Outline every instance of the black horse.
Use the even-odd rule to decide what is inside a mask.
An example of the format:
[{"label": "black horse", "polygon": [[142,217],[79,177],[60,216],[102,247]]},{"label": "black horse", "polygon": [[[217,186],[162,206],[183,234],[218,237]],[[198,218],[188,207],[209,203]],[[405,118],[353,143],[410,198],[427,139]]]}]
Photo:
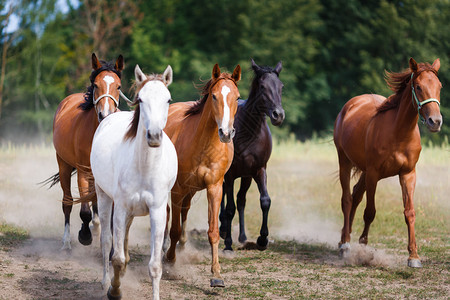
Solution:
[{"label": "black horse", "polygon": [[[220,230],[221,237],[225,239],[225,250],[232,250],[231,225],[236,209],[233,188],[235,179],[241,177],[241,185],[237,197],[237,207],[239,215],[240,230],[239,241],[244,244],[247,239],[245,232],[244,211],[246,200],[246,194],[251,184],[252,178],[257,182],[260,195],[260,203],[263,215],[262,225],[257,243],[258,249],[266,249],[268,241],[268,230],[267,221],[271,200],[267,191],[267,185],[266,166],[272,151],[272,137],[265,116],[269,116],[273,125],[280,126],[286,116],[281,104],[281,99],[283,84],[278,77],[283,67],[281,61],[277,64],[275,68],[258,66],[252,59],[252,68],[255,74],[252,84],[248,100],[239,100],[238,110],[235,116],[234,126],[237,132],[233,139],[234,147],[234,156],[232,164],[224,178],[220,218],[221,223]],[[225,208],[225,194],[228,198]]]}]

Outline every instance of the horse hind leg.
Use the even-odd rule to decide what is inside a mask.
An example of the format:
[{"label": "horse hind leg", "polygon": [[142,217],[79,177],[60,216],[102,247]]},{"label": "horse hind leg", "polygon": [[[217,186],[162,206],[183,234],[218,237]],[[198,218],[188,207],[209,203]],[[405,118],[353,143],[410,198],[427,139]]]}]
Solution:
[{"label": "horse hind leg", "polygon": [[108,225],[112,223],[111,222],[112,210],[113,202],[98,186],[96,189],[97,193],[98,201],[100,205],[99,216],[101,227],[100,241],[101,245],[102,252],[103,266],[103,275],[102,286],[105,291],[107,286],[110,282],[109,271],[109,266],[110,256],[112,244],[112,228]]},{"label": "horse hind leg", "polygon": [[184,247],[187,241],[187,215],[190,208],[191,200],[193,195],[190,193],[184,197],[181,212],[181,234],[179,242],[181,247]]},{"label": "horse hind leg", "polygon": [[353,232],[352,231],[352,226],[356,210],[358,206],[361,202],[366,189],[365,183],[365,179],[366,173],[362,172],[358,181],[354,186],[353,188],[352,199],[352,204],[349,219],[349,233]]},{"label": "horse hind leg", "polygon": [[[232,251],[232,221],[234,217],[236,209],[234,198],[234,189],[233,191],[234,180],[224,181],[223,188],[223,195],[226,195],[227,201],[226,205],[222,210],[222,203],[221,206],[221,214],[223,214],[221,222],[221,230],[223,231],[223,235],[225,246],[224,250],[228,250]],[[224,196],[221,202],[224,203]]]},{"label": "horse hind leg", "polygon": [[352,203],[352,197],[350,191],[350,179],[351,175],[352,165],[344,153],[338,150],[339,166],[339,178],[342,190],[341,203],[341,207],[344,217],[344,223],[341,234],[341,240],[339,243],[340,255],[342,256],[349,250],[350,246],[350,214]]},{"label": "horse hind leg", "polygon": [[237,201],[236,201],[239,218],[239,237],[238,239],[240,243],[244,243],[248,240],[247,239],[245,232],[245,218],[244,213],[246,202],[246,195],[249,188],[251,184],[252,178],[250,177],[242,177],[241,180],[240,189],[237,194]]},{"label": "horse hind leg", "polygon": [[367,202],[366,207],[364,211],[364,228],[362,233],[359,239],[359,243],[367,245],[368,241],[368,235],[370,226],[374,219],[376,214],[375,201],[375,193],[377,185],[377,174],[373,172],[367,172],[365,181],[366,185],[366,194]]},{"label": "horse hind leg", "polygon": [[63,245],[61,250],[71,250],[70,224],[70,216],[72,209],[73,205],[69,203],[73,201],[71,190],[71,175],[74,168],[68,164],[57,154],[57,161],[59,168],[60,185],[63,191],[63,200],[62,207],[65,219],[65,228],[63,238]]}]

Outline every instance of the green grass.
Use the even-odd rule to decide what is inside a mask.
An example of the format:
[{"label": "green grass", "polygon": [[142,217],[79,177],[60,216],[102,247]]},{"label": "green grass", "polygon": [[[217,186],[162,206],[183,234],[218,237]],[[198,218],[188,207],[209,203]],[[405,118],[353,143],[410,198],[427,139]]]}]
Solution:
[{"label": "green grass", "polygon": [[4,251],[6,251],[13,247],[17,246],[29,237],[27,231],[24,230],[18,227],[7,224],[0,224],[0,248]]}]

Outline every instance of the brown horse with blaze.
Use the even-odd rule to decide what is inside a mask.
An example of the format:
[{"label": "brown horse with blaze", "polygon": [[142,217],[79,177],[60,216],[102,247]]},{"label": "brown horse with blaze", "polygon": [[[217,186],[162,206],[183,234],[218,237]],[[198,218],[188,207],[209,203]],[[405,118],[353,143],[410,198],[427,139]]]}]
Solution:
[{"label": "brown horse with blaze", "polygon": [[212,256],[212,273],[211,286],[223,287],[224,283],[221,277],[218,255],[219,236],[218,219],[220,205],[222,198],[222,186],[225,174],[229,168],[233,159],[233,145],[232,140],[235,131],[233,125],[238,104],[239,94],[237,84],[241,76],[241,69],[239,65],[234,69],[233,74],[222,73],[217,63],[213,69],[211,78],[202,89],[202,97],[199,101],[181,102],[170,105],[168,119],[165,131],[175,146],[178,157],[178,177],[171,192],[172,222],[170,232],[171,245],[166,254],[167,261],[174,262],[176,258],[175,251],[177,242],[184,244],[186,240],[186,221],[192,198],[197,191],[207,188],[208,208],[208,221],[209,227],[208,234]]},{"label": "brown horse with blaze", "polygon": [[[442,86],[437,75],[441,63],[437,58],[432,65],[425,63],[417,63],[412,57],[409,62],[410,68],[400,73],[386,73],[386,82],[395,93],[386,99],[379,95],[368,94],[355,97],[348,101],[344,106],[336,119],[334,131],[334,141],[337,149],[339,161],[339,176],[342,189],[341,205],[344,216],[344,224],[339,245],[342,255],[350,249],[350,235],[355,212],[366,191],[367,202],[364,214],[364,229],[359,239],[360,243],[367,244],[369,228],[375,217],[375,190],[380,179],[398,175],[402,191],[405,221],[408,229],[408,249],[409,253],[408,266],[413,267],[421,267],[421,263],[418,255],[414,229],[415,217],[413,198],[416,180],[416,172],[415,167],[421,151],[420,133],[417,122],[420,117],[432,133],[440,130],[442,122],[442,117],[440,113],[440,93]],[[352,168],[361,171],[361,176],[350,194],[350,180]]]},{"label": "brown horse with blaze", "polygon": [[[98,60],[93,52],[91,59],[93,70],[90,77],[91,84],[88,88],[86,93],[80,93],[69,95],[60,103],[54,116],[53,129],[53,141],[59,168],[59,172],[45,181],[45,183],[50,183],[50,187],[60,182],[63,193],[63,210],[65,217],[65,227],[62,249],[70,249],[70,216],[72,209],[71,201],[73,201],[71,193],[71,176],[76,170],[78,174],[78,186],[81,198],[94,189],[90,167],[90,155],[93,137],[98,125],[104,118],[118,110],[119,91],[121,86],[121,72],[124,66],[123,56],[119,54],[115,64]],[[83,245],[89,245],[92,241],[92,236],[89,226],[92,216],[88,202],[81,204],[80,216],[83,222],[78,238]],[[99,225],[96,198],[93,203],[94,219],[94,227]]]}]

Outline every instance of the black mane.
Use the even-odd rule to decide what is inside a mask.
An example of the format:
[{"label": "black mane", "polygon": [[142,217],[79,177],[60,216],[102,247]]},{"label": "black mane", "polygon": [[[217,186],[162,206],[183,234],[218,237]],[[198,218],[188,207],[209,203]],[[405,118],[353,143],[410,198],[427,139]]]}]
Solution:
[{"label": "black mane", "polygon": [[87,90],[84,96],[84,102],[78,106],[83,110],[88,111],[94,107],[93,101],[95,100],[93,98],[94,82],[97,75],[104,71],[109,71],[114,72],[121,80],[121,72],[117,70],[113,67],[116,65],[112,62],[108,62],[101,60],[100,63],[101,63],[101,67],[97,70],[93,70],[90,76],[91,85],[87,87]]}]

